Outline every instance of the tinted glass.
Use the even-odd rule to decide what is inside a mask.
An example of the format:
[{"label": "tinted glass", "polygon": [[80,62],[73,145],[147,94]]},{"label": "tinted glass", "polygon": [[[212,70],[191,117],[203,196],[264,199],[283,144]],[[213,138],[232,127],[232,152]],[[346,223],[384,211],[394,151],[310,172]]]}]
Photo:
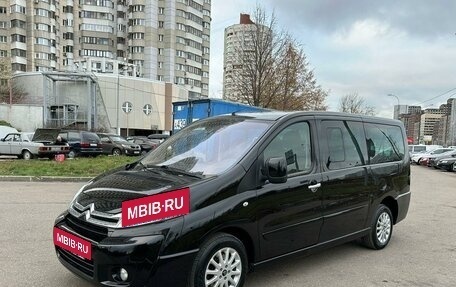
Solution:
[{"label": "tinted glass", "polygon": [[100,142],[99,136],[94,133],[84,132],[82,134],[83,141],[96,142]]},{"label": "tinted glass", "polygon": [[389,162],[402,160],[404,158],[405,148],[402,132],[400,128],[401,127],[367,123],[365,126],[367,139],[367,143],[369,151],[369,159],[371,164]]},{"label": "tinted glass", "polygon": [[323,121],[323,130],[326,130],[327,148],[327,153],[324,159],[327,169],[334,170],[364,165],[365,161],[364,155],[367,154],[366,150],[364,132],[362,123],[346,121]]},{"label": "tinted glass", "polygon": [[299,172],[308,172],[311,168],[311,143],[309,125],[305,122],[300,122],[287,127],[278,134],[269,144],[264,151],[264,160],[275,157],[282,157],[286,158],[288,174],[291,174]]}]

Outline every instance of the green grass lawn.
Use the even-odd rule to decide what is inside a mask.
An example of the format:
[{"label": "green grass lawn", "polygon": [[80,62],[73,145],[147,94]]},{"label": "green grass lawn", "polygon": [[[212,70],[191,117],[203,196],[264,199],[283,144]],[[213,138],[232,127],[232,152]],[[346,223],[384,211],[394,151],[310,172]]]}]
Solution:
[{"label": "green grass lawn", "polygon": [[61,163],[53,160],[43,159],[38,159],[26,160],[18,159],[4,160],[0,161],[0,176],[59,176],[82,177],[93,177],[111,169],[133,162],[138,159],[137,157],[117,156],[99,156],[95,158],[83,158],[67,159]]}]

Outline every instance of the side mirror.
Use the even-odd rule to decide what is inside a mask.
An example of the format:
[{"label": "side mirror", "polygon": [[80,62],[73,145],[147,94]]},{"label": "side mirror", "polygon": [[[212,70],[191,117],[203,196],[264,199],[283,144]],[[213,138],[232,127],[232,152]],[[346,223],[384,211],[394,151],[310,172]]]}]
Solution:
[{"label": "side mirror", "polygon": [[265,165],[262,170],[262,172],[269,181],[271,183],[285,183],[287,180],[287,166],[286,159],[283,157],[274,157],[266,160]]}]

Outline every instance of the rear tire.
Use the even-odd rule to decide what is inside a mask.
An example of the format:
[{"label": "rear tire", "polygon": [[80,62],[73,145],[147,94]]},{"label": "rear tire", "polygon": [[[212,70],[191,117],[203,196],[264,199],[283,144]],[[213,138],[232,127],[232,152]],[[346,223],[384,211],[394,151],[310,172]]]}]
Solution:
[{"label": "rear tire", "polygon": [[75,158],[76,154],[74,150],[72,150],[68,153],[67,157],[71,159]]},{"label": "rear tire", "polygon": [[246,274],[248,268],[247,263],[248,261],[244,245],[239,239],[229,234],[223,233],[219,233],[207,240],[201,247],[196,257],[189,275],[188,287],[209,287],[222,286],[243,287]]},{"label": "rear tire", "polygon": [[380,204],[375,213],[369,234],[362,238],[363,244],[367,247],[375,250],[379,250],[385,248],[388,244],[391,238],[393,230],[393,219],[392,214],[390,210],[386,205]]},{"label": "rear tire", "polygon": [[25,149],[22,153],[22,158],[25,160],[29,160],[33,158],[33,156],[30,151],[26,150]]}]

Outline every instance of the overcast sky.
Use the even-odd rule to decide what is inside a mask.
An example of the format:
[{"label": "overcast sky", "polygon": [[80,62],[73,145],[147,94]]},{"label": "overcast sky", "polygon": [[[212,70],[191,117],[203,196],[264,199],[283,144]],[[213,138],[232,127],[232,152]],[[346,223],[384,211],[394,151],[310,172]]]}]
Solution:
[{"label": "overcast sky", "polygon": [[[308,59],[315,73],[318,83],[325,89],[330,90],[330,96],[326,99],[330,110],[337,111],[340,97],[355,92],[366,99],[366,104],[375,107],[378,116],[393,117],[393,105],[397,104],[397,100],[386,95],[393,94],[399,98],[401,104],[413,105],[418,104],[425,107],[437,107],[451,97],[456,97],[456,7],[456,1],[448,0],[410,0],[406,1],[388,0],[377,1],[351,0],[264,0],[259,2],[268,13],[275,12],[279,27],[289,31],[303,46]],[[254,13],[257,2],[252,0],[212,0],[211,53],[210,80],[210,97],[221,97],[223,77],[223,41],[224,29],[228,26],[239,23],[239,13]]]}]

